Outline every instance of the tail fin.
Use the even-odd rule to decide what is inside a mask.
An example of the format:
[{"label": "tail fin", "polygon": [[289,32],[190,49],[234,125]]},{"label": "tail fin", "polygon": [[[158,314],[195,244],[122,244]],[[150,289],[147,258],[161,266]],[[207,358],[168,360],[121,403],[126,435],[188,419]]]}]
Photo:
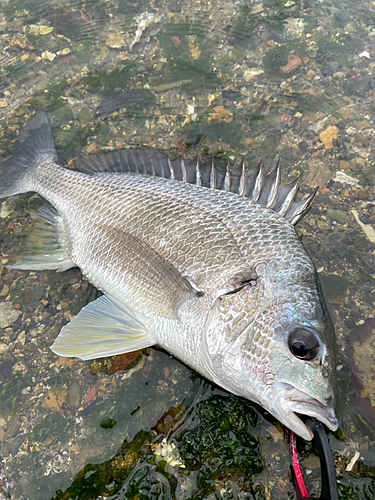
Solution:
[{"label": "tail fin", "polygon": [[36,165],[46,156],[53,161],[57,161],[57,156],[53,142],[51,130],[46,117],[44,113],[37,113],[26,125],[21,132],[20,141],[15,155],[7,160],[0,164],[0,199],[8,196],[33,190],[31,172]]}]

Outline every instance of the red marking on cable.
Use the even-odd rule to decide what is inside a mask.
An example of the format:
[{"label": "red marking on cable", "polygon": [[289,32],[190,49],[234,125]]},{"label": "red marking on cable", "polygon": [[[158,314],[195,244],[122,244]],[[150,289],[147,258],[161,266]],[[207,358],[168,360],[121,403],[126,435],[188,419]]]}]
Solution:
[{"label": "red marking on cable", "polygon": [[303,499],[309,497],[300,468],[297,452],[296,443],[296,437],[295,433],[291,431],[290,434],[290,450],[292,459],[292,463],[297,483],[301,493]]}]

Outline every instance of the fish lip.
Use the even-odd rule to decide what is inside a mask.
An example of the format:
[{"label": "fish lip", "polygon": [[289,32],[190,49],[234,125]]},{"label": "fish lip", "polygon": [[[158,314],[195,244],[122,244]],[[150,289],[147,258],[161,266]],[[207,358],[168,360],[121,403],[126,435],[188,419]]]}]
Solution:
[{"label": "fish lip", "polygon": [[300,417],[300,415],[306,415],[315,418],[324,424],[332,431],[337,430],[339,423],[333,408],[323,404],[318,400],[310,396],[306,393],[288,384],[278,384],[277,391],[279,395],[276,406],[276,416],[295,433],[307,441],[313,439],[313,433]]}]

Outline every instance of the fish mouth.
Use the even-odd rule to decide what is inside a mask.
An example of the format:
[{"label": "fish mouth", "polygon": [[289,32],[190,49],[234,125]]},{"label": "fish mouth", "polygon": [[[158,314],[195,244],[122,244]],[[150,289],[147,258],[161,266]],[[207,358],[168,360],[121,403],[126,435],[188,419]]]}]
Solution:
[{"label": "fish mouth", "polygon": [[310,396],[306,393],[286,383],[279,383],[276,388],[277,396],[274,414],[277,418],[296,434],[308,441],[313,439],[313,434],[309,427],[306,425],[298,415],[306,415],[315,418],[324,424],[332,431],[337,430],[339,423],[333,408],[322,403],[316,399]]}]

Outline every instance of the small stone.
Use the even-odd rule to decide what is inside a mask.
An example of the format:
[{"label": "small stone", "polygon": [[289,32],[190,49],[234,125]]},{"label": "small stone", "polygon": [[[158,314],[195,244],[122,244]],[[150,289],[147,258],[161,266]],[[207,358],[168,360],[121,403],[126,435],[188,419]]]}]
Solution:
[{"label": "small stone", "polygon": [[78,454],[80,450],[80,447],[76,444],[75,444],[71,446],[70,449],[73,453]]},{"label": "small stone", "polygon": [[176,48],[180,46],[180,39],[176,36],[172,36],[171,39],[172,44],[176,47]]},{"label": "small stone", "polygon": [[6,328],[8,327],[15,322],[22,313],[21,312],[14,309],[13,308],[13,304],[10,302],[4,302],[0,303],[0,328]]},{"label": "small stone", "polygon": [[340,170],[346,170],[350,169],[350,162],[341,160],[340,159],[339,164]]},{"label": "small stone", "polygon": [[83,108],[79,111],[78,116],[78,118],[80,122],[82,125],[86,125],[92,120],[93,116],[92,112],[87,108]]},{"label": "small stone", "polygon": [[22,331],[18,336],[16,340],[16,344],[20,344],[18,345],[22,347],[25,345],[26,336],[25,338],[25,331]]},{"label": "small stone", "polygon": [[249,82],[256,77],[260,75],[264,74],[264,70],[257,68],[250,68],[244,72],[243,77],[246,82]]},{"label": "small stone", "polygon": [[0,297],[6,297],[9,293],[9,287],[8,285],[4,285],[0,293]]},{"label": "small stone", "polygon": [[80,406],[81,402],[82,393],[82,389],[78,382],[74,380],[70,386],[68,390],[68,397],[70,406],[74,408],[78,408]]},{"label": "small stone", "polygon": [[19,362],[16,362],[12,369],[13,373],[15,373],[19,372],[23,374],[26,373],[27,369],[25,365],[23,363]]},{"label": "small stone", "polygon": [[0,100],[0,108],[8,107],[6,106],[8,105],[6,101],[2,100]]},{"label": "small stone", "polygon": [[46,35],[50,33],[54,30],[54,27],[45,26],[41,25],[28,25],[30,26],[25,26],[24,29],[25,32],[29,31],[31,33],[37,35]]},{"label": "small stone", "polygon": [[369,55],[368,51],[364,51],[358,55],[360,56],[358,57],[363,58],[363,57],[369,59],[370,59],[370,53]]},{"label": "small stone", "polygon": [[336,126],[328,126],[325,130],[320,133],[320,138],[322,141],[326,149],[332,149],[333,147],[333,142],[331,142],[335,139],[337,139],[338,129]]},{"label": "small stone", "polygon": [[280,68],[284,73],[288,73],[292,71],[298,67],[302,62],[301,58],[295,55],[291,54],[288,57],[288,61],[286,65]]},{"label": "small stone", "polygon": [[6,344],[2,342],[0,342],[0,354],[1,354],[5,352],[9,349],[9,346]]},{"label": "small stone", "polygon": [[352,108],[345,106],[340,108],[339,107],[339,112],[345,120],[348,119],[352,118],[355,114],[355,110]]},{"label": "small stone", "polygon": [[337,171],[333,180],[336,182],[340,182],[342,184],[348,184],[352,186],[360,187],[359,180],[341,171]]},{"label": "small stone", "polygon": [[125,43],[124,38],[117,34],[110,34],[106,40],[106,45],[109,47],[113,49],[119,49],[125,46]]},{"label": "small stone", "polygon": [[218,106],[214,108],[214,112],[209,113],[209,115],[207,121],[210,122],[214,120],[220,122],[230,123],[231,122],[233,118],[233,114],[231,111],[227,110],[222,106]]},{"label": "small stone", "polygon": [[318,457],[314,455],[311,455],[307,457],[302,459],[301,460],[300,462],[306,469],[315,470],[320,468],[320,461]]},{"label": "small stone", "polygon": [[255,5],[250,12],[250,14],[256,14],[260,13],[264,11],[263,5],[261,4],[257,4],[259,5]]},{"label": "small stone", "polygon": [[52,62],[56,57],[56,54],[49,51],[44,51],[41,55],[42,59],[46,59]]},{"label": "small stone", "polygon": [[328,209],[327,211],[327,215],[330,219],[335,221],[343,225],[347,223],[348,217],[346,213],[340,210],[334,209]]},{"label": "small stone", "polygon": [[307,71],[306,76],[309,80],[312,80],[314,78],[315,74],[315,72],[311,69]]},{"label": "small stone", "polygon": [[61,309],[64,310],[68,310],[69,308],[69,303],[67,302],[61,302]]},{"label": "small stone", "polygon": [[89,145],[86,149],[86,153],[88,153],[88,154],[93,152],[96,148],[96,145],[93,143]]}]

